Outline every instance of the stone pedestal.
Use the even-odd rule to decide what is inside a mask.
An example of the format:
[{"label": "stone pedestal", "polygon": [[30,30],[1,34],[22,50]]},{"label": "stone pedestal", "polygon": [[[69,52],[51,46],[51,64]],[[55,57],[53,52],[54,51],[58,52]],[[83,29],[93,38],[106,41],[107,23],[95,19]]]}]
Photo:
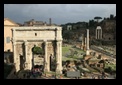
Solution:
[{"label": "stone pedestal", "polygon": [[90,55],[90,54],[89,50],[86,50],[86,55]]}]

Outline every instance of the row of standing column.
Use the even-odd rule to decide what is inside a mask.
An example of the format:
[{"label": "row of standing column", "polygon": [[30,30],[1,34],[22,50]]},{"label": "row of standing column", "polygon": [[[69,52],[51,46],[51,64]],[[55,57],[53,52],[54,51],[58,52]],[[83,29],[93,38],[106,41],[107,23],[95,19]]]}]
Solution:
[{"label": "row of standing column", "polygon": [[102,29],[96,29],[96,39],[102,39]]}]

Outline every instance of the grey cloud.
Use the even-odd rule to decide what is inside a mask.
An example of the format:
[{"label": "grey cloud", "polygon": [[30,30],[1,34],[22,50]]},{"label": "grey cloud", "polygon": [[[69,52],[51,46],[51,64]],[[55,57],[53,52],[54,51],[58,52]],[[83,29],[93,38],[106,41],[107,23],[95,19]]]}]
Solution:
[{"label": "grey cloud", "polygon": [[29,21],[27,20],[33,19],[37,20],[44,21],[48,22],[48,19],[51,18],[52,18],[52,21],[57,24],[63,24],[69,22],[87,21],[90,19],[92,19],[96,16],[107,17],[109,17],[111,13],[112,14],[116,15],[116,4],[5,4],[4,7],[4,16],[9,18],[13,20],[14,21],[23,23],[25,21]]}]

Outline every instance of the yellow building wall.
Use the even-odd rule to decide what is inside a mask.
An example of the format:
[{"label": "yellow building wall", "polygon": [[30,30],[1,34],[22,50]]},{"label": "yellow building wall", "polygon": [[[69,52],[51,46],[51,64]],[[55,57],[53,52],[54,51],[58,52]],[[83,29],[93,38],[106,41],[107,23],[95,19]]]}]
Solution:
[{"label": "yellow building wall", "polygon": [[16,25],[8,20],[4,20],[4,25],[7,25],[14,26]]},{"label": "yellow building wall", "polygon": [[4,20],[4,52],[9,50],[10,48],[10,52],[13,52],[12,42],[10,41],[10,43],[7,43],[7,39],[5,38],[10,37],[10,40],[12,39],[12,30],[11,30],[13,27],[20,26],[14,23],[9,20]]}]

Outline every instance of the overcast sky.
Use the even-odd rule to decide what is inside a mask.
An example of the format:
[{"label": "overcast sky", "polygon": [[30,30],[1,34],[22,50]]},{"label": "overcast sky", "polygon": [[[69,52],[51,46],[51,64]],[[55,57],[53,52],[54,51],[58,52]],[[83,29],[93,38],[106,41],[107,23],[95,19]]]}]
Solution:
[{"label": "overcast sky", "polygon": [[116,4],[4,4],[4,17],[10,18],[12,20],[19,23],[23,24],[25,22],[23,21],[28,21],[32,19],[35,19],[37,21],[41,21],[49,23],[49,18],[53,19],[52,20],[52,23],[59,24],[64,24],[69,22],[73,22],[86,21],[86,22],[92,19],[96,16],[99,16],[103,18],[105,17],[109,17],[111,13],[112,14],[115,16],[116,16]]}]

